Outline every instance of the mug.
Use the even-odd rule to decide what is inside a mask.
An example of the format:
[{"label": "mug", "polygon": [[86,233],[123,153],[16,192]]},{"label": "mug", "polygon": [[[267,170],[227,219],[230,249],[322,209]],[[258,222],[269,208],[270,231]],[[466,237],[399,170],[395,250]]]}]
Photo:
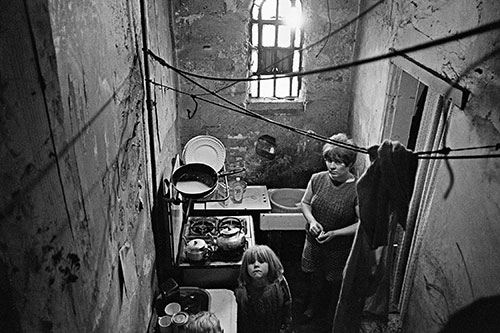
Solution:
[{"label": "mug", "polygon": [[172,317],[171,317],[167,315],[158,318],[158,325],[161,333],[171,333],[173,332]]}]

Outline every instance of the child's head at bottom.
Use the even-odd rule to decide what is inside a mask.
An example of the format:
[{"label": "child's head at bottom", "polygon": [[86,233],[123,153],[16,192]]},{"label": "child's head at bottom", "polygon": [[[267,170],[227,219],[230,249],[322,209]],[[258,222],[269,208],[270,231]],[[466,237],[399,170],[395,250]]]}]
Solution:
[{"label": "child's head at bottom", "polygon": [[255,245],[248,248],[243,254],[241,267],[239,277],[239,283],[244,285],[250,283],[252,280],[252,276],[249,275],[248,267],[256,262],[262,263],[266,263],[268,265],[267,278],[268,282],[272,282],[282,277],[284,270],[281,261],[275,253],[269,246],[265,245]]},{"label": "child's head at bottom", "polygon": [[221,327],[219,319],[217,318],[215,314],[207,311],[202,311],[198,313],[190,316],[189,321],[186,323],[185,330],[186,333],[222,333],[223,331]]}]

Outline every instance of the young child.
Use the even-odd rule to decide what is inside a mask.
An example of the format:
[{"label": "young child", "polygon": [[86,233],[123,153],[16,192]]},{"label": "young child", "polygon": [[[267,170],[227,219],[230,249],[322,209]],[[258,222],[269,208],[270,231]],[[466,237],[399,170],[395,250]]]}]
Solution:
[{"label": "young child", "polygon": [[291,322],[292,299],[288,284],[283,274],[284,270],[282,265],[279,259],[272,249],[265,245],[256,245],[247,249],[243,255],[241,268],[238,280],[239,284],[235,291],[236,300],[238,307],[238,333],[277,333],[290,330]]},{"label": "young child", "polygon": [[185,333],[224,333],[221,327],[220,322],[216,315],[210,312],[206,311],[202,311],[198,313],[190,316],[189,320],[185,327]]}]

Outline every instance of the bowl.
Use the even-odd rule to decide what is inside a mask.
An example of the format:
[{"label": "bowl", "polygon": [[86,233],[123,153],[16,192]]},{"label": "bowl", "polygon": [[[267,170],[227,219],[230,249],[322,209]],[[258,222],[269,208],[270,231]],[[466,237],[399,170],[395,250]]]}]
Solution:
[{"label": "bowl", "polygon": [[181,306],[179,303],[175,302],[170,302],[172,303],[167,304],[165,308],[165,313],[166,315],[171,317],[177,313],[181,311]]},{"label": "bowl", "polygon": [[305,192],[305,189],[299,188],[280,188],[276,189],[272,189],[268,190],[271,206],[271,212],[282,213],[301,213],[301,207],[300,203],[303,196]]}]

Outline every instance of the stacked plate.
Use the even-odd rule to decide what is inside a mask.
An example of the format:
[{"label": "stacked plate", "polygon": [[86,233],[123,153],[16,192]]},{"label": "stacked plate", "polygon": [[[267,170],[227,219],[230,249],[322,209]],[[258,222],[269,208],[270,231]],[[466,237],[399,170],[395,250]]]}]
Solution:
[{"label": "stacked plate", "polygon": [[224,166],[226,155],[225,147],[220,140],[212,136],[206,135],[199,135],[189,140],[184,147],[182,154],[182,159],[186,164],[193,163],[202,163],[211,166],[215,171],[219,172]]}]

